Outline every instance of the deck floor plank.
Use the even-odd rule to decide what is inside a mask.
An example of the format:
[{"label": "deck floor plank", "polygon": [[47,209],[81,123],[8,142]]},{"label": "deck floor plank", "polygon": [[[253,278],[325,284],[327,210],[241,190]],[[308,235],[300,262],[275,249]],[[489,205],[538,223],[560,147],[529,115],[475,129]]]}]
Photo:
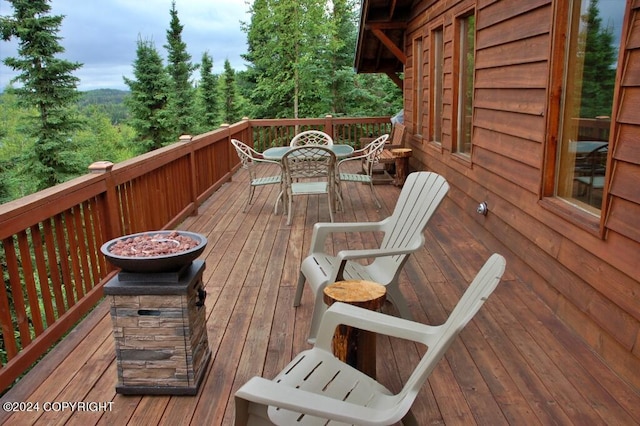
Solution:
[{"label": "deck floor plank", "polygon": [[[201,257],[207,262],[203,277],[208,338],[212,356],[197,396],[125,396],[116,393],[117,373],[108,300],[104,302],[10,391],[0,401],[78,401],[111,402],[111,411],[79,411],[0,414],[0,423],[14,424],[121,425],[230,425],[234,421],[234,392],[253,375],[275,376],[297,353],[310,347],[306,341],[313,305],[313,296],[306,287],[300,307],[293,308],[300,263],[310,248],[313,223],[329,219],[326,197],[295,197],[292,225],[287,227],[282,205],[277,215],[273,211],[279,188],[275,186],[258,188],[246,213],[242,212],[247,199],[247,172],[241,170],[200,206],[198,215],[187,218],[178,228],[204,234],[209,242]],[[560,321],[532,290],[542,285],[541,278],[481,229],[471,232],[457,219],[460,212],[454,200],[445,200],[425,231],[426,245],[410,258],[400,276],[400,285],[416,320],[434,325],[444,321],[485,259],[495,250],[507,257],[507,270],[498,289],[451,347],[419,394],[412,411],[420,424],[528,424],[640,424],[640,395],[612,372],[591,349]],[[426,348],[411,342],[380,336],[377,347],[377,378],[393,391],[399,391]],[[344,185],[344,209],[335,213],[336,222],[377,221],[391,214],[400,190],[392,185],[375,186],[382,208],[377,210],[367,185],[351,184]],[[383,237],[378,233],[336,234],[326,244],[326,249],[335,253],[343,248],[358,249],[375,246]],[[382,311],[396,315],[395,307],[386,302]]]}]

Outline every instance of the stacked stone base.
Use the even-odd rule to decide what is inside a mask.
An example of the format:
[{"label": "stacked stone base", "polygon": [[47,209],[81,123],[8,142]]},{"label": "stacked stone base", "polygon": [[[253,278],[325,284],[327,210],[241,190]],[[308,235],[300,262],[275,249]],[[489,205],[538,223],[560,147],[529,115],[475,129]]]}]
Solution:
[{"label": "stacked stone base", "polygon": [[117,392],[123,394],[152,394],[193,395],[197,392],[211,357],[206,330],[206,316],[202,283],[203,262],[198,260],[176,273],[140,274],[122,272],[104,286],[105,294],[110,298],[113,332],[115,340],[118,376]]}]

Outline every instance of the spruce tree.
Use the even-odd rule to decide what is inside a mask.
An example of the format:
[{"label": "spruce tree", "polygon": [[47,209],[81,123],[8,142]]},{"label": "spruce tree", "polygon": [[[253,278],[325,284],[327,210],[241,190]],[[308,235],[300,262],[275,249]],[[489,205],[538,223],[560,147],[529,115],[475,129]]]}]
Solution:
[{"label": "spruce tree", "polygon": [[29,125],[25,126],[28,135],[35,140],[34,149],[26,152],[23,160],[29,164],[28,169],[36,181],[36,189],[40,190],[62,182],[75,175],[85,167],[75,154],[71,134],[82,126],[74,108],[79,95],[77,84],[79,79],[71,73],[81,67],[80,63],[60,59],[55,56],[64,52],[57,34],[63,20],[62,15],[50,15],[51,8],[48,0],[8,0],[14,11],[13,16],[3,16],[0,21],[0,32],[4,41],[8,41],[15,37],[18,41],[18,57],[7,57],[3,64],[20,73],[11,81],[21,83],[20,87],[11,87],[11,91],[16,94],[21,105],[25,108],[34,108],[37,114]]},{"label": "spruce tree", "polygon": [[170,106],[175,122],[177,136],[195,133],[196,121],[194,112],[195,90],[190,81],[191,73],[198,67],[190,63],[191,57],[187,51],[186,43],[182,41],[182,32],[184,27],[180,22],[174,0],[170,12],[171,17],[170,28],[167,32],[167,42],[164,46],[168,54],[168,63],[167,68],[172,81],[172,88],[170,100]]},{"label": "spruce tree", "polygon": [[144,153],[161,147],[177,140],[174,129],[171,113],[168,108],[168,98],[171,88],[171,82],[160,56],[152,42],[139,39],[137,45],[137,55],[134,65],[134,73],[135,79],[124,78],[125,83],[129,86],[131,93],[125,101],[131,115],[131,125],[136,131],[139,143],[138,152]]},{"label": "spruce tree", "polygon": [[230,64],[229,60],[225,60],[224,67],[224,73],[221,78],[223,102],[222,109],[222,118],[224,123],[231,124],[241,119],[241,115],[235,80],[235,73]]},{"label": "spruce tree", "polygon": [[219,101],[218,80],[217,76],[212,73],[213,65],[213,60],[207,51],[202,56],[200,71],[201,74],[199,87],[200,113],[200,124],[205,132],[213,130],[219,123],[220,112],[219,111]]},{"label": "spruce tree", "polygon": [[587,13],[582,18],[585,30],[582,35],[584,42],[584,67],[581,96],[581,106],[580,116],[586,118],[594,118],[598,116],[607,116],[611,115],[615,82],[617,53],[614,43],[613,27],[603,27],[598,5],[598,0],[590,0]]}]

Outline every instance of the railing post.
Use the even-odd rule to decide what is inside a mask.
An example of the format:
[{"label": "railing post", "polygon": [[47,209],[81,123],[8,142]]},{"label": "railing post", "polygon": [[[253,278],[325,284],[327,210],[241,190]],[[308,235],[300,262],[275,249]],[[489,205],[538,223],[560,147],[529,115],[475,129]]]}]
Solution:
[{"label": "railing post", "polygon": [[330,137],[334,138],[334,131],[333,133],[334,128],[333,123],[333,119],[332,115],[328,114],[325,117],[324,132],[330,135]]},{"label": "railing post", "polygon": [[[226,130],[227,143],[229,147],[231,144],[231,140],[230,125],[227,123],[221,123],[219,128],[226,129]],[[228,149],[227,152],[228,153],[227,158],[227,169],[230,173],[233,167],[233,162],[230,149]]]},{"label": "railing post", "polygon": [[104,174],[103,178],[105,182],[105,187],[106,191],[105,196],[105,200],[106,206],[103,213],[106,214],[104,240],[107,241],[122,235],[122,229],[121,225],[118,200],[115,183],[111,172],[114,165],[112,162],[106,161],[99,161],[91,164],[88,168],[91,174]]},{"label": "railing post", "polygon": [[[197,168],[196,164],[195,153],[192,144],[189,147],[189,164],[190,174],[189,172],[191,193],[190,197],[193,207],[191,214],[193,216],[198,215],[198,203],[197,172]],[[181,135],[179,138],[179,142],[184,143],[190,143],[194,138],[190,135]]]}]

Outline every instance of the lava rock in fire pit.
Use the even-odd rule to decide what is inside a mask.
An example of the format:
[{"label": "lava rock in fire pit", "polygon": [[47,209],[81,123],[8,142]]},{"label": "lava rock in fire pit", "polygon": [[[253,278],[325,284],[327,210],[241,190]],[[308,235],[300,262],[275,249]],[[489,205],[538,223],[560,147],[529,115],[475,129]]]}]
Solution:
[{"label": "lava rock in fire pit", "polygon": [[184,266],[189,264],[200,255],[206,246],[207,242],[206,238],[202,235],[185,231],[177,231],[153,231],[120,237],[103,244],[101,251],[110,263],[124,271],[133,272],[144,272],[148,273],[177,271]]}]

